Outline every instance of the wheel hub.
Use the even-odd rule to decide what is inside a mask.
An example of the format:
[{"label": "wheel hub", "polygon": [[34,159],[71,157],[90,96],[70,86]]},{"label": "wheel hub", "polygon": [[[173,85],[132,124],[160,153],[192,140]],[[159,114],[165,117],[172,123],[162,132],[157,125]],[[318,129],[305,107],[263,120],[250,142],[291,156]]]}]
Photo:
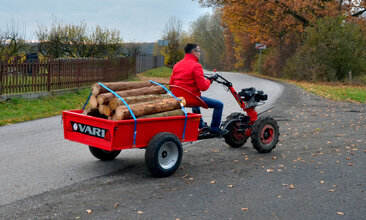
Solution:
[{"label": "wheel hub", "polygon": [[165,151],[162,152],[162,157],[165,158],[167,157],[168,153]]},{"label": "wheel hub", "polygon": [[269,144],[273,141],[274,135],[274,128],[270,125],[265,125],[262,129],[260,137],[263,144]]}]

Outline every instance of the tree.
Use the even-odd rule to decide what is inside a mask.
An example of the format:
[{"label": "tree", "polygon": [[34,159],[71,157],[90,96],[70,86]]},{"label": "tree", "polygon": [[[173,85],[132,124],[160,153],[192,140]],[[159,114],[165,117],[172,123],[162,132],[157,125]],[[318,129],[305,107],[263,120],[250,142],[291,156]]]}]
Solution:
[{"label": "tree", "polygon": [[4,32],[0,30],[0,59],[5,59],[7,60],[13,57],[20,56],[22,52],[25,52],[26,46],[25,39],[24,41],[24,36],[20,33],[19,28],[19,26],[12,20],[7,26]]},{"label": "tree", "polygon": [[225,45],[223,31],[225,30],[221,24],[221,18],[219,13],[215,13],[211,15],[207,14],[202,16],[197,19],[197,20],[193,22],[191,28],[192,28],[191,35],[193,42],[197,43],[200,47],[203,52],[204,58],[204,63],[206,68],[222,68],[224,64],[225,50]]},{"label": "tree", "polygon": [[286,60],[294,54],[297,46],[302,44],[303,34],[306,29],[315,25],[317,20],[326,17],[336,17],[340,15],[344,15],[347,21],[355,23],[365,23],[365,17],[361,16],[365,14],[366,0],[262,0],[198,0],[201,5],[216,8],[222,12],[222,18],[223,22],[233,37],[235,44],[233,45],[237,59],[237,66],[243,66],[243,60],[248,61],[248,58],[243,59],[243,56],[248,54],[244,48],[250,43],[243,43],[242,39],[247,39],[254,43],[259,42],[267,44],[272,50],[266,58],[264,67],[267,73],[272,73],[272,75],[280,75]]},{"label": "tree", "polygon": [[86,57],[101,57],[122,55],[122,39],[118,30],[110,30],[96,26],[94,30],[90,31],[85,23],[82,21],[80,25],[55,23],[48,29],[47,27],[40,27],[36,33],[39,41],[39,51],[45,56],[56,58],[61,57],[71,57],[75,58]]},{"label": "tree", "polygon": [[182,25],[182,21],[178,19],[175,17],[171,17],[167,22],[164,27],[162,37],[163,40],[168,40],[169,42],[168,46],[163,47],[163,48],[162,52],[165,57],[165,61],[168,67],[173,67],[175,63],[176,63],[184,57],[184,54],[182,42],[184,35],[183,36]]},{"label": "tree", "polygon": [[347,79],[349,72],[351,72],[353,76],[366,75],[366,51],[363,49],[366,48],[366,31],[362,29],[360,25],[351,22],[347,22],[344,17],[339,17],[334,18],[330,17],[319,19],[313,27],[310,27],[306,30],[304,44],[299,48],[294,57],[288,60],[285,71],[288,77],[301,80],[326,81],[341,81]]}]

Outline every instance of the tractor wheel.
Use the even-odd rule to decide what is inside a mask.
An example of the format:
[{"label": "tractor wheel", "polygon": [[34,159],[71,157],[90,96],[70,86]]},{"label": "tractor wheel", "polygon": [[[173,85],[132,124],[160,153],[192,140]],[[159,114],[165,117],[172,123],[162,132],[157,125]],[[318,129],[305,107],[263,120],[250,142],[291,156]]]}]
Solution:
[{"label": "tractor wheel", "polygon": [[167,132],[162,132],[154,136],[150,141],[147,147],[145,154],[145,162],[150,172],[156,177],[166,177],[172,175],[176,171],[179,166],[182,159],[183,151],[181,143],[177,136],[171,133]]},{"label": "tractor wheel", "polygon": [[115,159],[119,154],[121,150],[111,151],[109,151],[98,148],[91,146],[89,146],[89,149],[92,155],[98,159],[103,160],[101,161],[106,161]]},{"label": "tractor wheel", "polygon": [[255,123],[252,129],[251,137],[251,141],[253,145],[253,146],[258,152],[263,153],[268,153],[274,149],[275,148],[278,141],[279,135],[279,127],[277,123],[273,118],[269,117],[264,117],[266,118],[259,118]]},{"label": "tractor wheel", "polygon": [[244,131],[240,131],[240,121],[234,119],[239,119],[239,117],[243,117],[245,115],[241,113],[232,113],[232,114],[228,116],[226,121],[223,124],[226,128],[229,131],[227,135],[224,136],[225,140],[226,143],[230,146],[234,148],[238,148],[242,146],[247,142],[248,136],[246,136]]}]

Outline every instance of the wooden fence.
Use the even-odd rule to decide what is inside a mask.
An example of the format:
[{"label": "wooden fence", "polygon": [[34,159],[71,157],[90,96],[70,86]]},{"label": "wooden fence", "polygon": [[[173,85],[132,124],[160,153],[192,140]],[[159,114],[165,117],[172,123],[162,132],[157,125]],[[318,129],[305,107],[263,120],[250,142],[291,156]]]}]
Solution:
[{"label": "wooden fence", "polygon": [[89,86],[96,82],[104,82],[119,81],[127,79],[137,73],[153,68],[160,67],[161,63],[156,61],[158,58],[151,56],[140,56],[128,58],[117,58],[99,59],[95,58],[87,59],[65,59],[61,58],[35,62],[20,62],[15,60],[4,62],[0,62],[0,95],[6,94],[25,93],[31,92],[52,91],[61,89],[74,88]]}]

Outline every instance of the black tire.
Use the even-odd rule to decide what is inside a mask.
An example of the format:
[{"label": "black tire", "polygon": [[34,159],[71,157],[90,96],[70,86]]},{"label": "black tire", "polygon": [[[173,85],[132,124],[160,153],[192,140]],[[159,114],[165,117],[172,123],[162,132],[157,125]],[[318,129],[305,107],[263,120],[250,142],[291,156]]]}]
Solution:
[{"label": "black tire", "polygon": [[145,154],[145,162],[147,166],[149,171],[151,172],[153,176],[158,177],[166,177],[172,175],[176,171],[179,166],[182,159],[183,153],[182,145],[180,141],[177,136],[171,133],[167,132],[162,132],[154,136],[150,141],[147,147]]},{"label": "black tire", "polygon": [[98,148],[91,146],[89,146],[89,149],[92,155],[98,159],[103,160],[101,161],[106,161],[115,159],[119,154],[121,150],[111,151],[109,151]]},{"label": "black tire", "polygon": [[238,131],[240,123],[239,118],[244,116],[244,114],[240,113],[233,113],[228,116],[226,121],[222,125],[227,129],[229,133],[226,135],[224,137],[226,143],[233,148],[238,148],[242,146],[247,142],[248,136],[245,135],[245,132],[239,131]]},{"label": "black tire", "polygon": [[277,123],[273,118],[269,117],[264,117],[266,118],[259,118],[255,123],[252,129],[251,137],[251,141],[253,145],[254,148],[260,153],[268,153],[270,152],[275,148],[278,141],[279,135],[279,127]]}]

